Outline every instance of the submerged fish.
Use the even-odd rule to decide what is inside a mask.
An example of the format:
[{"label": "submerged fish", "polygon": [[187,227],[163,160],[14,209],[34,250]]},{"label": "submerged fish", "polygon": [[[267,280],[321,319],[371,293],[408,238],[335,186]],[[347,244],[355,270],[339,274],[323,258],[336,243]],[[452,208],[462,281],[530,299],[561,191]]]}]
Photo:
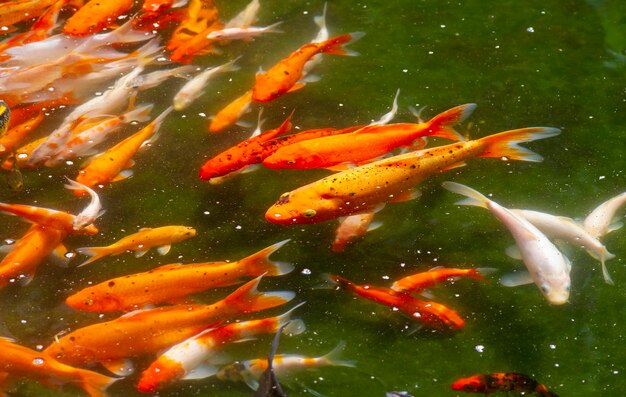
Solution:
[{"label": "submerged fish", "polygon": [[623,223],[618,221],[614,222],[615,215],[619,208],[626,204],[626,191],[606,201],[593,210],[584,220],[583,227],[592,235],[598,238],[602,237],[607,234],[622,227]]},{"label": "submerged fish", "polygon": [[480,280],[484,280],[483,273],[491,271],[494,269],[473,269],[475,268],[466,269],[448,268],[440,266],[429,270],[429,271],[417,273],[400,279],[394,282],[391,287],[392,290],[405,293],[412,293],[419,292],[441,282],[460,277],[468,277]]},{"label": "submerged fish", "polygon": [[273,364],[274,357],[277,351],[281,332],[283,331],[285,327],[290,324],[288,323],[281,326],[277,331],[272,343],[270,352],[267,360],[268,364],[266,369],[261,376],[259,381],[259,385],[256,391],[252,395],[252,397],[287,397],[287,394],[283,390],[274,371]]},{"label": "submerged fish", "polygon": [[471,393],[483,393],[486,395],[500,391],[505,392],[515,391],[520,393],[520,395],[526,395],[530,393],[540,397],[558,397],[556,393],[549,391],[546,386],[537,382],[537,381],[526,375],[518,373],[493,373],[489,374],[481,374],[456,380],[451,386],[453,390]]}]

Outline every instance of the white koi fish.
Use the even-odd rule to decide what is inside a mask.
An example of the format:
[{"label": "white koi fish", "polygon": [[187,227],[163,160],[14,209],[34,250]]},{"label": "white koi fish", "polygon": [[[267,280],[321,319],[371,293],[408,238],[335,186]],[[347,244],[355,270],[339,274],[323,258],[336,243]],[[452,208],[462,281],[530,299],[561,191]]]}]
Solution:
[{"label": "white koi fish", "polygon": [[468,198],[456,203],[460,205],[471,205],[485,208],[489,210],[508,228],[515,240],[523,260],[530,274],[530,280],[504,281],[505,285],[511,286],[534,281],[549,303],[556,305],[564,304],[568,301],[570,290],[570,275],[571,265],[569,261],[540,230],[526,220],[474,190],[464,185],[453,182],[445,182],[441,185],[452,192],[466,196]]},{"label": "white koi fish", "polygon": [[80,230],[91,224],[100,216],[104,213],[98,194],[90,188],[76,181],[70,179],[66,177],[69,183],[63,186],[70,190],[86,191],[90,196],[91,200],[87,207],[84,208],[76,217],[73,222],[73,230]]},{"label": "white koi fish", "polygon": [[614,197],[603,203],[592,211],[585,219],[582,226],[592,235],[599,238],[623,226],[623,223],[619,222],[613,222],[616,213],[619,208],[626,204],[626,191]]},{"label": "white koi fish", "polygon": [[237,58],[220,66],[207,68],[207,69],[196,76],[184,85],[181,89],[175,96],[173,101],[175,110],[179,111],[184,109],[190,105],[194,101],[203,94],[210,78],[219,73],[234,71],[238,70],[240,68],[234,64],[240,58]]},{"label": "white koi fish", "polygon": [[244,28],[252,25],[255,21],[260,8],[259,0],[252,0],[244,9],[224,25],[224,29],[235,28]]},{"label": "white koi fish", "polygon": [[256,26],[226,28],[210,32],[207,36],[208,39],[215,40],[248,40],[266,33],[283,33],[283,31],[275,28],[283,23],[281,21],[265,27],[254,27]]}]

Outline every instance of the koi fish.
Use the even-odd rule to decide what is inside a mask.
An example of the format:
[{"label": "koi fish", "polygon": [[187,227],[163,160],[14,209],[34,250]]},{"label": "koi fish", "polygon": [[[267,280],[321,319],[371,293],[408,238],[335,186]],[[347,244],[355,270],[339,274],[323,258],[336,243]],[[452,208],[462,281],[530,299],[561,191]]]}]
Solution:
[{"label": "koi fish", "polygon": [[270,352],[267,359],[268,363],[266,370],[264,371],[259,380],[259,385],[252,397],[287,397],[286,393],[283,390],[274,371],[273,365],[273,361],[277,351],[281,333],[290,324],[288,323],[281,326],[277,331],[272,343]]},{"label": "koi fish", "polygon": [[[106,151],[96,156],[90,160],[86,167],[80,170],[76,179],[80,183],[86,186],[93,187],[104,185],[126,179],[132,175],[132,170],[126,169],[134,164],[132,158],[140,148],[154,141],[157,137],[157,133],[166,117],[174,109],[170,106],[161,114],[140,131],[125,139]],[[78,196],[85,194],[85,190],[76,189],[73,193]]]},{"label": "koi fish", "polygon": [[200,379],[212,376],[218,372],[217,368],[207,363],[207,361],[229,343],[250,339],[266,333],[275,333],[280,330],[286,334],[296,335],[305,331],[306,327],[301,319],[290,320],[292,312],[303,304],[300,304],[280,316],[229,324],[216,328],[208,329],[172,347],[156,359],[142,374],[137,387],[140,392],[153,393],[169,384],[182,379]]},{"label": "koi fish", "polygon": [[[8,129],[11,116],[11,111],[9,107],[6,102],[0,100],[0,139],[4,136]],[[1,150],[4,147],[0,147]]]},{"label": "koi fish", "polygon": [[128,250],[135,251],[135,257],[141,257],[151,248],[156,247],[160,255],[166,255],[171,248],[171,244],[185,240],[196,235],[196,231],[193,227],[179,226],[165,226],[157,228],[143,228],[138,232],[123,238],[111,245],[103,247],[88,247],[80,248],[76,250],[79,253],[91,256],[92,257],[78,266],[83,266],[109,255],[118,255]]},{"label": "koi fish", "polygon": [[45,117],[42,110],[38,115],[10,129],[4,134],[0,134],[0,155],[15,151],[39,125]]},{"label": "koi fish", "polygon": [[402,278],[394,282],[390,288],[394,291],[410,294],[424,290],[444,281],[460,277],[468,277],[480,280],[484,279],[483,273],[492,271],[495,269],[469,269],[447,268],[439,266],[432,269],[426,272],[422,272]]},{"label": "koi fish", "polygon": [[237,121],[244,113],[248,111],[252,101],[252,91],[250,90],[236,99],[221,110],[211,119],[207,130],[212,133],[222,132],[221,131],[236,123]]},{"label": "koi fish", "polygon": [[15,282],[19,282],[24,285],[31,282],[40,263],[55,249],[59,258],[63,258],[66,251],[62,244],[61,244],[66,235],[66,231],[36,224],[31,226],[25,235],[15,243],[15,245],[0,263],[0,288]]},{"label": "koi fish", "polygon": [[333,252],[343,252],[347,244],[348,244],[355,239],[362,236],[369,231],[375,230],[383,224],[380,222],[372,222],[375,215],[375,211],[370,211],[360,214],[352,215],[344,218],[341,222],[335,233],[335,238],[332,244],[331,248]]},{"label": "koi fish", "polygon": [[65,99],[60,99],[62,100],[43,101],[20,107],[11,109],[11,117],[9,121],[8,128],[9,130],[35,117],[44,110],[50,111],[61,106],[72,104]]},{"label": "koi fish", "polygon": [[206,329],[238,316],[277,306],[287,302],[294,297],[294,293],[287,291],[261,293],[257,289],[261,276],[240,287],[224,299],[211,305],[195,304],[168,306],[151,309],[135,311],[113,320],[94,324],[75,330],[58,339],[45,349],[44,353],[49,355],[66,364],[81,366],[99,362],[114,373],[121,374],[132,372],[132,366],[127,360],[132,357],[154,354],[181,342]]},{"label": "koi fish", "polygon": [[604,245],[581,226],[576,223],[573,219],[530,210],[511,209],[511,212],[527,220],[545,234],[549,238],[562,240],[585,249],[590,256],[600,261],[603,275],[606,282],[610,284],[614,284],[606,268],[605,261],[614,258],[614,254],[610,253]]},{"label": "koi fish", "polygon": [[187,9],[187,14],[173,33],[166,47],[171,52],[170,59],[175,62],[188,63],[192,60],[194,56],[208,53],[212,51],[212,42],[205,37],[210,31],[221,29],[223,25],[218,18],[218,10],[211,0],[190,0]]},{"label": "koi fish", "polygon": [[22,21],[41,15],[51,5],[57,1],[55,0],[15,0],[4,2],[0,5],[0,26],[10,26]]},{"label": "koi fish", "polygon": [[233,262],[211,262],[188,264],[170,264],[159,267],[146,272],[128,275],[112,279],[86,288],[68,297],[65,302],[75,309],[98,312],[135,310],[151,304],[168,303],[182,303],[187,296],[212,288],[223,287],[239,283],[241,277],[265,275],[274,276],[286,274],[294,269],[290,263],[269,261],[269,256],[289,241],[285,240],[264,249],[243,259]]},{"label": "koi fish", "polygon": [[114,23],[117,19],[117,17],[127,12],[133,5],[133,0],[90,0],[67,20],[63,30],[65,34],[73,36],[83,36],[97,33]]},{"label": "koi fish", "polygon": [[220,73],[232,72],[240,69],[240,67],[235,65],[235,63],[239,58],[239,57],[222,65],[208,68],[187,82],[178,92],[174,97],[173,102],[175,111],[180,111],[186,108],[204,93],[208,83],[209,79]]},{"label": "koi fish", "polygon": [[221,40],[248,40],[266,33],[283,33],[283,31],[275,28],[283,23],[282,21],[263,27],[255,27],[253,26],[236,28],[236,27],[212,31],[207,36],[208,39],[220,41]]},{"label": "koi fish", "polygon": [[343,216],[370,211],[389,201],[401,201],[414,198],[416,193],[411,188],[436,173],[464,165],[464,160],[476,157],[490,157],[537,162],[542,160],[541,156],[527,149],[517,146],[519,142],[527,142],[550,137],[557,135],[560,131],[553,128],[535,127],[503,132],[472,141],[462,142],[394,156],[340,172],[281,195],[278,201],[266,212],[265,217],[269,222],[286,225],[321,222]]},{"label": "koi fish", "polygon": [[260,9],[260,4],[259,0],[252,0],[247,6],[234,17],[227,22],[224,26],[226,28],[241,28],[251,26],[256,20],[257,15]]},{"label": "koi fish", "polygon": [[[317,357],[308,357],[300,355],[274,355],[272,362],[273,369],[277,377],[285,377],[295,371],[326,366],[336,366],[355,367],[356,363],[352,360],[343,360],[341,356],[345,346],[345,342],[341,341],[335,348],[325,355]],[[267,369],[269,365],[267,358],[256,359],[237,362],[221,369],[216,375],[217,379],[232,381],[245,381],[251,389],[257,390],[259,386],[258,380]]]},{"label": "koi fish", "polygon": [[148,12],[153,12],[158,13],[170,9],[174,4],[175,0],[144,0],[142,6],[143,11]]},{"label": "koi fish", "polygon": [[500,391],[504,392],[515,391],[523,395],[531,393],[541,397],[558,397],[556,393],[549,391],[546,386],[537,382],[537,381],[526,375],[518,373],[492,373],[490,374],[480,374],[469,377],[456,380],[451,386],[453,390],[471,393],[483,393],[486,395]]},{"label": "koi fish", "polygon": [[99,197],[95,191],[80,183],[72,180],[66,177],[69,183],[63,186],[67,189],[74,190],[86,191],[89,195],[91,199],[90,204],[78,214],[74,220],[73,226],[74,230],[80,230],[91,224],[100,216],[104,213]]},{"label": "koi fish", "polygon": [[275,169],[299,169],[324,168],[343,163],[359,164],[387,153],[398,147],[411,145],[415,141],[426,136],[435,136],[457,141],[466,140],[454,130],[453,126],[462,122],[475,110],[476,104],[466,104],[451,109],[438,115],[426,123],[412,124],[370,125],[347,135],[330,136],[304,141],[281,148],[263,161],[264,166]]},{"label": "koi fish", "polygon": [[352,55],[342,47],[360,38],[364,35],[362,32],[357,32],[334,37],[322,42],[306,44],[279,62],[267,71],[257,74],[255,84],[252,90],[252,99],[257,102],[267,102],[277,98],[293,88],[296,84],[303,76],[303,69],[305,64],[315,55],[321,53],[341,55]]},{"label": "koi fish", "polygon": [[3,393],[5,386],[4,380],[25,378],[32,379],[44,385],[52,387],[64,384],[72,384],[82,388],[92,397],[106,397],[105,390],[118,379],[110,377],[88,370],[76,368],[63,364],[46,354],[17,344],[10,339],[0,337],[0,375],[3,379],[3,384],[0,388],[0,393]]},{"label": "koi fish", "polygon": [[58,229],[70,234],[97,234],[98,230],[96,226],[91,224],[78,230],[74,229],[77,217],[67,212],[44,208],[26,205],[0,203],[0,212],[21,217],[30,222],[35,223],[50,228]]},{"label": "koi fish", "polygon": [[459,316],[457,312],[443,305],[433,301],[425,301],[415,298],[408,294],[401,293],[387,288],[376,287],[371,285],[357,285],[350,281],[339,276],[331,275],[330,280],[338,285],[339,288],[349,291],[365,299],[396,309],[410,318],[418,321],[434,329],[446,329],[456,330],[464,327],[464,320]]},{"label": "koi fish", "polygon": [[622,227],[624,223],[618,222],[613,223],[613,221],[615,214],[626,202],[626,191],[606,201],[596,208],[584,219],[583,226],[592,236],[599,238],[609,233]]},{"label": "koi fish", "polygon": [[561,305],[568,301],[570,290],[570,277],[571,263],[538,228],[528,221],[509,210],[490,200],[478,192],[464,185],[453,182],[445,182],[441,185],[446,189],[458,194],[468,197],[456,204],[482,207],[489,210],[496,217],[508,228],[516,242],[523,260],[528,270],[529,275],[524,274],[520,280],[509,280],[504,284],[511,286],[534,282],[551,305]]}]

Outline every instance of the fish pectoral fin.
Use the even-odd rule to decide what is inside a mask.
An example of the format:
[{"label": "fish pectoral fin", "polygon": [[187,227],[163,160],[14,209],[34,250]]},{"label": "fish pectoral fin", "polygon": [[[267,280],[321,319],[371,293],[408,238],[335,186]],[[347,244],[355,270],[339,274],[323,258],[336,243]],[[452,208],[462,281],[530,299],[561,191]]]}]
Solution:
[{"label": "fish pectoral fin", "polygon": [[188,380],[197,379],[202,379],[213,376],[218,372],[218,368],[214,366],[207,364],[202,364],[194,368],[186,374],[182,379]]},{"label": "fish pectoral fin", "polygon": [[14,249],[16,245],[15,242],[11,244],[5,244],[1,246],[0,247],[0,254],[6,254],[10,252]]},{"label": "fish pectoral fin", "polygon": [[342,162],[344,163],[337,164],[333,166],[327,167],[325,167],[325,169],[336,172],[339,171],[344,171],[357,166],[353,163],[347,162]]},{"label": "fish pectoral fin", "polygon": [[135,165],[135,161],[133,159],[129,159],[124,168],[127,168],[125,169],[131,168]]},{"label": "fish pectoral fin", "polygon": [[375,230],[382,226],[383,222],[379,221],[374,221],[368,226],[367,231],[368,232]]},{"label": "fish pectoral fin", "polygon": [[54,257],[54,262],[58,265],[62,267],[67,267],[70,259],[66,255],[68,251],[66,247],[62,244],[60,244],[53,250],[52,257],[53,259]]},{"label": "fish pectoral fin", "polygon": [[523,285],[531,284],[535,281],[531,278],[529,271],[521,270],[514,273],[503,275],[500,279],[500,283],[504,286],[511,287],[515,287]]},{"label": "fish pectoral fin", "polygon": [[170,252],[171,246],[172,245],[166,244],[168,245],[164,245],[157,248],[157,252],[161,255],[165,255]]},{"label": "fish pectoral fin", "polygon": [[251,374],[246,371],[242,371],[241,375],[245,383],[253,390],[257,390],[259,387],[259,383],[257,379]]},{"label": "fish pectoral fin", "polygon": [[139,258],[145,255],[148,251],[149,250],[139,250],[135,251],[135,257],[138,258]]},{"label": "fish pectoral fin", "polygon": [[233,361],[232,357],[228,354],[223,352],[214,352],[206,361],[208,364],[221,366],[230,363],[234,362]]},{"label": "fish pectoral fin", "polygon": [[460,161],[462,162],[455,163],[447,166],[440,170],[442,172],[451,170],[462,167],[466,166],[466,164],[464,161]]},{"label": "fish pectoral fin", "polygon": [[625,223],[617,221],[619,222],[615,222],[609,225],[607,229],[607,234],[611,232],[615,231],[623,227]]},{"label": "fish pectoral fin", "polygon": [[303,82],[297,82],[286,92],[293,92],[298,90],[302,88],[307,84]]},{"label": "fish pectoral fin", "polygon": [[119,174],[112,179],[112,182],[117,182],[128,178],[132,176],[134,171],[127,169],[122,171]]},{"label": "fish pectoral fin", "polygon": [[124,358],[120,359],[112,360],[106,360],[101,362],[102,366],[112,373],[119,376],[127,376],[133,373],[135,369],[133,364],[131,360]]},{"label": "fish pectoral fin", "polygon": [[395,196],[389,200],[387,201],[392,202],[396,202],[394,203],[409,201],[419,198],[421,195],[421,191],[420,191],[416,189],[411,189],[404,192],[399,195]]},{"label": "fish pectoral fin", "polygon": [[321,77],[318,75],[309,73],[298,81],[300,83],[304,83],[304,84],[308,83],[312,83],[317,82],[321,80]]},{"label": "fish pectoral fin", "polygon": [[523,259],[520,251],[518,246],[514,244],[512,245],[507,247],[505,250],[506,255],[512,258],[512,259],[521,260]]}]

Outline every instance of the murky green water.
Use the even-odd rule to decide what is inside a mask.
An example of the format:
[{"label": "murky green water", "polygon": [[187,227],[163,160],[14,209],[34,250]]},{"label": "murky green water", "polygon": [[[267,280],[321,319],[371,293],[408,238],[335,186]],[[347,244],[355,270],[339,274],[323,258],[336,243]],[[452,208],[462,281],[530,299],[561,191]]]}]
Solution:
[{"label": "murky green water", "polygon": [[[65,297],[91,283],[169,263],[237,259],[288,237],[293,240],[272,257],[297,265],[292,275],[262,280],[262,290],[290,289],[297,292],[296,302],[308,302],[299,312],[309,328],[305,334],[281,339],[280,352],[321,356],[342,340],[348,341],[344,358],[358,360],[357,368],[324,368],[283,379],[290,396],[306,395],[306,387],[328,396],[382,396],[386,390],[407,390],[415,396],[456,396],[449,384],[458,377],[490,372],[520,372],[532,375],[562,396],[620,395],[626,392],[624,330],[626,231],[620,230],[604,238],[605,246],[618,257],[607,263],[616,285],[604,284],[598,263],[581,250],[572,251],[572,292],[569,304],[550,307],[534,285],[512,289],[499,285],[495,276],[487,283],[464,280],[435,289],[436,299],[457,310],[467,323],[460,332],[440,333],[424,329],[408,336],[406,326],[412,323],[389,309],[355,298],[347,292],[319,289],[325,273],[340,274],[359,283],[386,284],[395,278],[443,264],[465,267],[496,267],[501,275],[524,266],[503,253],[513,241],[506,228],[485,210],[454,206],[459,197],[440,188],[441,181],[455,180],[489,194],[502,205],[582,218],[599,203],[625,190],[626,170],[624,116],[626,109],[626,3],[619,1],[459,1],[329,1],[328,20],[331,35],[362,30],[368,34],[351,47],[362,54],[358,58],[327,56],[317,69],[321,81],[270,103],[265,110],[266,128],[275,127],[295,108],[294,123],[301,129],[366,123],[388,111],[395,89],[401,88],[399,121],[413,120],[406,106],[427,106],[426,117],[468,101],[478,103],[469,132],[473,138],[509,129],[540,125],[562,128],[562,135],[529,145],[546,158],[538,164],[483,159],[469,160],[467,166],[430,179],[420,187],[423,195],[419,200],[389,205],[376,216],[384,225],[338,255],[329,250],[336,222],[287,228],[267,223],[262,216],[280,194],[326,175],[326,171],[275,171],[263,169],[214,186],[197,179],[198,167],[208,158],[247,137],[248,131],[238,127],[225,134],[208,136],[204,114],[211,115],[251,86],[259,65],[266,69],[317,34],[311,17],[320,13],[324,2],[263,0],[259,25],[282,21],[285,34],[267,36],[250,43],[235,43],[219,58],[201,57],[194,63],[209,66],[241,54],[241,72],[220,76],[210,91],[190,108],[167,118],[160,141],[137,158],[134,177],[104,189],[100,195],[107,213],[96,222],[102,233],[92,237],[71,236],[64,240],[70,249],[108,244],[141,228],[177,224],[196,227],[199,236],[176,245],[164,258],[152,252],[138,260],[130,254],[107,258],[85,268],[60,268],[45,262],[29,286],[11,286],[0,291],[0,315],[7,331],[26,346],[49,345],[55,334],[99,321],[98,314],[78,313],[63,304]],[[74,177],[78,169],[78,165],[25,173],[27,189],[17,195],[0,189],[0,199],[77,212],[86,204],[62,188],[64,175]],[[244,385],[208,380],[184,382],[160,392],[164,396],[248,396],[252,392]],[[139,97],[141,102],[156,102],[159,111],[167,106],[182,81],[174,80]],[[84,395],[75,389],[51,390],[34,383],[22,383],[13,396]],[[267,355],[270,337],[233,347],[232,358]],[[29,226],[15,218],[2,216],[0,238],[18,238]],[[110,387],[111,396],[137,396],[135,375]],[[226,20],[247,3],[243,0],[217,2]],[[227,295],[227,289],[202,293],[201,300],[211,302]],[[287,309],[280,306],[267,314],[279,314]],[[255,110],[244,118],[254,123]]]}]

